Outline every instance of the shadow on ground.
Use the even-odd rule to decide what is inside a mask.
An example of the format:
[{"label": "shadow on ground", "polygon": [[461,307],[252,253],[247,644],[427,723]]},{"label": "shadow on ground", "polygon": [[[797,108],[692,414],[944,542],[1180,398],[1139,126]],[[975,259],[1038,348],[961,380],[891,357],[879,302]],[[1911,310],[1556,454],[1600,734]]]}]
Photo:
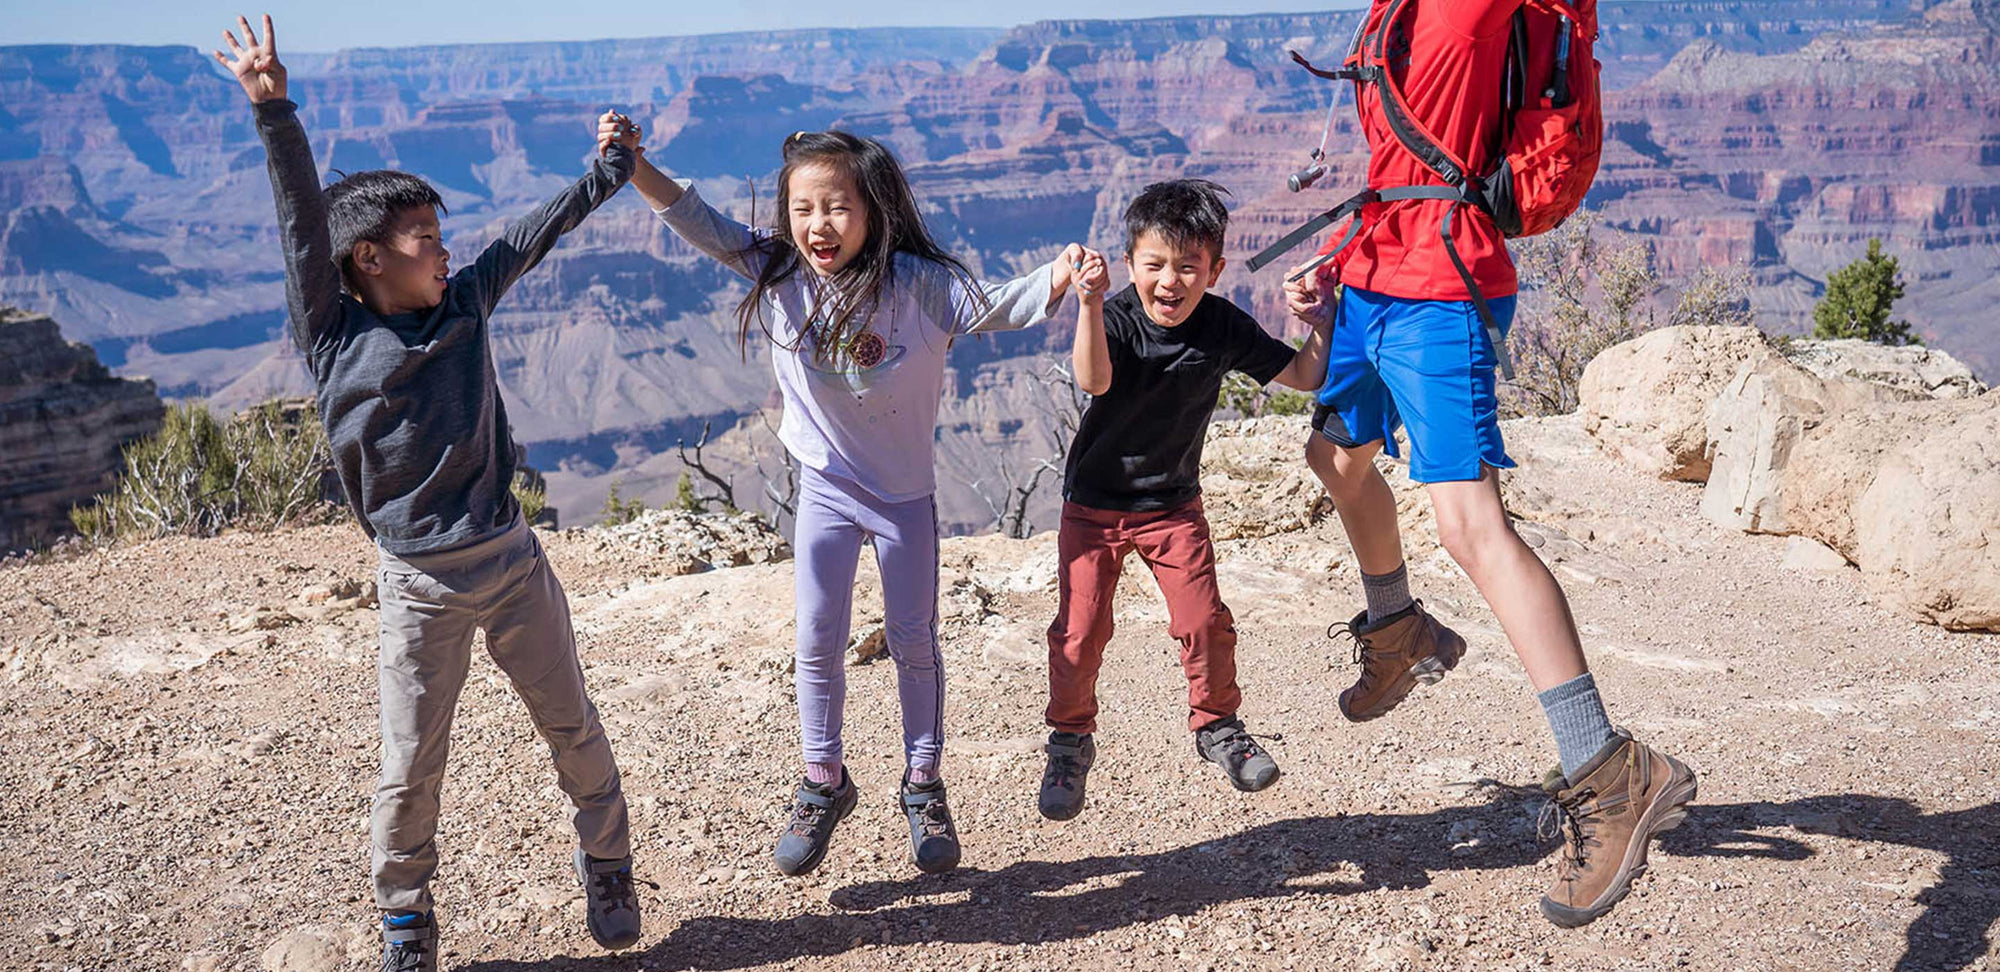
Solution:
[{"label": "shadow on ground", "polygon": [[[1221,838],[1156,853],[1102,856],[1062,862],[1024,860],[992,872],[963,868],[946,876],[860,883],[837,890],[830,900],[839,913],[756,920],[720,915],[687,921],[641,955],[474,963],[470,972],[554,972],[561,969],[683,968],[726,970],[843,954],[863,944],[926,942],[1029,945],[1088,938],[1098,933],[1223,904],[1306,893],[1336,895],[1375,890],[1425,888],[1435,872],[1522,868],[1539,862],[1553,846],[1533,840],[1533,818],[1542,800],[1539,789],[1484,782],[1473,787],[1487,802],[1421,814],[1362,814],[1280,820]],[[1909,928],[1897,972],[1967,969],[1987,954],[1991,927],[2000,917],[1999,804],[1927,815],[1902,798],[1847,793],[1781,803],[1697,804],[1683,825],[1663,838],[1657,850],[1669,856],[1749,857],[1798,862],[1815,853],[1784,830],[1927,849],[1947,856],[1937,883],[1917,897],[1924,911]],[[1448,835],[1454,825],[1482,837],[1479,848],[1454,854]],[[1540,874],[1522,888],[1523,895],[1538,893]]]}]

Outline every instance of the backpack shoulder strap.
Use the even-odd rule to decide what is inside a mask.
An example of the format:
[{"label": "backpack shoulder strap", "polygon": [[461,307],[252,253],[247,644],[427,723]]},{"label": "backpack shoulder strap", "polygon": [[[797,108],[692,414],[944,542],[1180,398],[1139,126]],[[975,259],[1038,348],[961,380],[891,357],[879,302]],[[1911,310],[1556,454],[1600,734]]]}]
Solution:
[{"label": "backpack shoulder strap", "polygon": [[1367,51],[1362,59],[1365,67],[1374,69],[1372,80],[1378,92],[1385,119],[1400,143],[1448,185],[1463,188],[1477,181],[1470,178],[1464,163],[1456,158],[1411,115],[1400,87],[1388,67],[1390,43],[1395,32],[1395,25],[1414,0],[1391,0]]}]

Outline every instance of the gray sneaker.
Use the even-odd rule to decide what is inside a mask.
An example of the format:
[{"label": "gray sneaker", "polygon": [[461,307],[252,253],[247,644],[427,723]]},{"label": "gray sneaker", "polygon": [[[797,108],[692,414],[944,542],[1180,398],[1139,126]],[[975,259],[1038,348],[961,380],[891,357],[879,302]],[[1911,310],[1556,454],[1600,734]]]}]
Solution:
[{"label": "gray sneaker", "polygon": [[1237,717],[1229,717],[1210,723],[1197,731],[1195,747],[1199,756],[1220,766],[1231,783],[1240,791],[1250,792],[1262,790],[1276,781],[1281,774],[1274,760],[1245,729],[1243,723]]},{"label": "gray sneaker", "polygon": [[438,928],[431,914],[402,916],[385,915],[382,920],[383,949],[380,972],[437,972]]},{"label": "gray sneaker", "polygon": [[1039,807],[1041,815],[1050,820],[1063,821],[1072,819],[1080,813],[1084,802],[1086,775],[1094,763],[1095,747],[1092,735],[1056,731],[1051,733],[1045,749],[1048,759],[1040,790]]},{"label": "gray sneaker", "polygon": [[950,871],[958,865],[961,857],[961,845],[947,804],[944,784],[941,779],[925,786],[910,785],[906,774],[901,789],[901,802],[911,831],[913,859],[922,872],[934,874]]},{"label": "gray sneaker", "polygon": [[778,871],[790,877],[813,871],[825,857],[835,825],[853,811],[858,801],[858,792],[844,768],[839,786],[802,782],[797,792],[792,813],[780,835],[773,855]]},{"label": "gray sneaker", "polygon": [[585,889],[587,902],[587,925],[594,940],[606,950],[622,950],[638,943],[641,930],[641,913],[629,856],[615,859],[600,859],[589,856],[580,848],[575,851],[573,860],[578,880]]}]

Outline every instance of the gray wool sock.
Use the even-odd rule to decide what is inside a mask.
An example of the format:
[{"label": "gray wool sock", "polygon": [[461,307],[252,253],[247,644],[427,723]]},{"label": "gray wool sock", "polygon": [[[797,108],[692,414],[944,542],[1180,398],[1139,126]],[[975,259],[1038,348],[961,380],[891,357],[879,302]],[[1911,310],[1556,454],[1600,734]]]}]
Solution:
[{"label": "gray wool sock", "polygon": [[1408,586],[1407,565],[1399,565],[1396,570],[1386,574],[1374,575],[1363,572],[1362,577],[1367,606],[1367,623],[1371,624],[1405,609],[1414,602]]},{"label": "gray wool sock", "polygon": [[1614,733],[1591,674],[1585,673],[1540,693],[1538,697],[1555,737],[1564,776],[1574,782],[1575,774],[1612,740]]}]

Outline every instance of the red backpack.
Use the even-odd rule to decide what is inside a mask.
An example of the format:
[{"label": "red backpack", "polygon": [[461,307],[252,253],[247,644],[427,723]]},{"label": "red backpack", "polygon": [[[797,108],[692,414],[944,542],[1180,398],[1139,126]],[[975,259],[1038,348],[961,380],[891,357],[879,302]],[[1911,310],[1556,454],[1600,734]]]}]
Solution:
[{"label": "red backpack", "polygon": [[[1385,119],[1401,144],[1445,184],[1367,189],[1290,233],[1247,261],[1253,272],[1343,218],[1351,218],[1346,233],[1293,279],[1338,256],[1362,229],[1361,208],[1371,202],[1437,198],[1458,203],[1447,211],[1441,230],[1448,253],[1492,337],[1504,376],[1513,377],[1502,335],[1484,297],[1452,242],[1452,224],[1460,208],[1471,207],[1491,219],[1506,238],[1532,236],[1554,229],[1579,208],[1598,170],[1604,132],[1598,64],[1593,49],[1598,30],[1596,0],[1525,0],[1514,16],[1503,85],[1505,111],[1497,168],[1475,174],[1410,115],[1400,83],[1388,68],[1389,53],[1406,40],[1416,3],[1442,0],[1376,0],[1360,25],[1340,69],[1322,71],[1294,50],[1291,57],[1318,77],[1355,82],[1357,106],[1364,86],[1377,85]],[[1291,178],[1291,189],[1298,192],[1324,174],[1324,137],[1309,166]]]}]

